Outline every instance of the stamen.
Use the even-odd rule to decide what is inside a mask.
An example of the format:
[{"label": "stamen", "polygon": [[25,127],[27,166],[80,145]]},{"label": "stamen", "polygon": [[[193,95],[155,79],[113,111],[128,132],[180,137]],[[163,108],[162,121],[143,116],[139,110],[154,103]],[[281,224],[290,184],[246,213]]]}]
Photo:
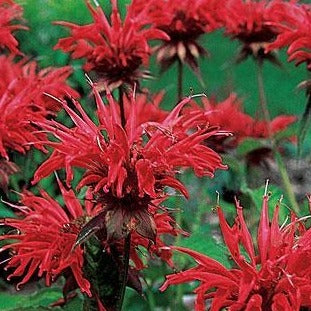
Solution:
[{"label": "stamen", "polygon": [[0,266],[1,265],[11,260],[13,257],[9,257],[11,258],[8,258],[0,262]]},{"label": "stamen", "polygon": [[267,179],[266,182],[265,187],[264,196],[267,196],[268,192],[269,179]]},{"label": "stamen", "polygon": [[216,201],[216,205],[219,206],[220,202],[220,195],[219,191],[216,190],[217,197]]},{"label": "stamen", "polygon": [[96,139],[98,145],[101,151],[104,152],[104,151],[100,142],[99,136],[97,136]]},{"label": "stamen", "polygon": [[93,0],[94,3],[96,7],[99,7],[100,5],[97,0]]},{"label": "stamen", "polygon": [[95,85],[94,84],[90,77],[89,77],[87,73],[84,73],[85,76],[87,81],[90,85],[91,86]]},{"label": "stamen", "polygon": [[1,198],[1,202],[11,207],[21,211],[23,212],[28,211],[30,211],[30,208],[26,206],[21,205],[23,206],[16,205],[6,201]]},{"label": "stamen", "polygon": [[43,94],[53,99],[63,105],[65,101],[63,99],[63,101],[49,93],[45,92],[43,92]]},{"label": "stamen", "polygon": [[188,96],[192,99],[192,98],[201,97],[206,97],[207,99],[207,95],[204,93],[201,93],[192,95]]}]

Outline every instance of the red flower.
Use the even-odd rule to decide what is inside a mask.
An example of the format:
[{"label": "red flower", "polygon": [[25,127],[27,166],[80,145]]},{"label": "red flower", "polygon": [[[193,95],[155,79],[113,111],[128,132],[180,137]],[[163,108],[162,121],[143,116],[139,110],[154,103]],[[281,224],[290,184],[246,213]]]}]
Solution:
[{"label": "red flower", "polygon": [[29,29],[26,27],[21,25],[13,24],[12,25],[12,21],[21,19],[22,17],[23,9],[12,1],[10,0],[0,0],[0,48],[5,49],[3,48],[8,48],[11,52],[16,54],[20,54],[20,53],[17,47],[19,42],[13,36],[12,32],[18,29]]},{"label": "red flower", "polygon": [[210,126],[216,126],[225,131],[231,132],[234,135],[227,137],[216,136],[209,140],[209,145],[215,149],[220,151],[224,151],[229,148],[236,148],[244,139],[249,137],[256,138],[269,138],[269,128],[272,135],[274,135],[284,130],[298,118],[294,116],[281,115],[272,120],[270,124],[265,121],[255,119],[243,112],[242,107],[242,103],[235,94],[232,94],[226,99],[218,104],[215,100],[204,98],[202,100],[203,108],[192,101],[192,106],[185,110],[183,114],[184,122],[188,121],[189,123],[194,118],[201,119],[201,124],[210,124]]},{"label": "red flower", "polygon": [[219,7],[217,11],[219,19],[220,19],[225,29],[225,33],[234,39],[238,39],[244,44],[239,56],[239,60],[242,60],[249,55],[253,55],[254,57],[267,58],[272,61],[276,61],[275,57],[270,54],[265,54],[264,50],[268,43],[272,42],[275,39],[279,32],[278,28],[269,23],[278,21],[277,16],[274,11],[274,3],[277,3],[281,7],[287,8],[284,1],[276,0],[269,1],[265,0],[258,1],[252,0],[245,1],[243,0],[226,0],[219,3]]},{"label": "red flower", "polygon": [[69,87],[65,82],[68,77],[71,73],[71,67],[65,67],[57,69],[52,68],[48,68],[38,71],[36,63],[23,60],[14,64],[12,57],[0,56],[0,76],[2,77],[0,83],[0,155],[8,160],[8,150],[14,150],[23,153],[30,148],[30,142],[40,149],[40,146],[37,142],[44,139],[46,135],[42,133],[38,133],[38,129],[30,122],[42,122],[50,115],[59,110],[61,105],[44,94],[48,93],[62,98],[67,95],[78,96],[78,93]]},{"label": "red flower", "polygon": [[292,115],[279,115],[270,122],[269,126],[268,126],[266,121],[262,121],[255,120],[253,130],[250,136],[260,138],[268,138],[269,136],[269,129],[270,127],[271,134],[274,135],[285,130],[287,128],[297,120],[297,117]]},{"label": "red flower", "polygon": [[[164,110],[159,107],[162,101],[165,92],[160,92],[153,96],[148,95],[148,90],[146,90],[147,93],[143,93],[137,94],[135,99],[136,113],[136,121],[138,125],[143,124],[150,121],[157,122],[161,123],[167,116],[169,112]],[[123,96],[124,107],[125,111],[125,119],[129,118],[131,114],[131,99],[127,96]]]},{"label": "red flower", "polygon": [[140,70],[141,65],[147,65],[151,51],[148,41],[155,39],[167,39],[167,36],[161,31],[154,28],[148,19],[144,10],[140,14],[136,14],[136,2],[135,0],[127,7],[127,14],[124,21],[121,20],[117,7],[117,0],[111,0],[112,5],[111,26],[104,13],[100,7],[93,8],[87,0],[87,5],[94,19],[94,23],[83,26],[76,25],[68,22],[57,22],[57,24],[69,27],[71,32],[71,37],[60,39],[58,43],[55,47],[71,53],[73,59],[86,57],[87,61],[84,67],[86,71],[95,71],[101,80],[108,84],[111,89],[118,87],[126,82],[131,86],[141,78],[148,77],[148,72]]},{"label": "red flower", "polygon": [[284,5],[280,7],[275,4],[275,14],[278,14],[280,22],[274,26],[279,28],[279,33],[275,41],[268,46],[266,50],[268,52],[272,50],[272,49],[281,48],[288,46],[287,52],[289,56],[289,61],[295,61],[297,66],[305,61],[308,69],[311,70],[311,37],[310,33],[311,23],[311,12],[310,5],[290,2],[285,4],[288,9],[284,10]]},{"label": "red flower", "polygon": [[197,58],[201,55],[206,55],[207,53],[203,47],[198,42],[199,36],[213,31],[219,27],[219,23],[215,20],[216,1],[212,0],[185,0],[177,2],[174,0],[160,0],[158,1],[150,1],[148,4],[148,13],[157,28],[162,30],[169,35],[170,40],[163,41],[161,45],[156,47],[157,59],[164,70],[166,69],[176,61],[186,62],[195,72],[198,72],[198,67]]},{"label": "red flower", "polygon": [[46,146],[51,146],[54,150],[50,158],[39,167],[34,177],[34,182],[38,182],[42,178],[61,168],[65,168],[67,175],[67,184],[71,182],[73,176],[72,167],[79,167],[85,169],[85,173],[78,187],[87,186],[92,186],[104,208],[103,221],[109,221],[108,239],[119,239],[132,230],[143,236],[153,240],[155,236],[155,224],[149,209],[153,204],[153,200],[165,197],[164,188],[168,186],[173,188],[188,196],[185,186],[176,179],[176,174],[180,168],[192,168],[198,176],[213,176],[215,169],[224,169],[220,156],[209,148],[201,144],[202,141],[219,134],[217,129],[212,127],[197,127],[196,121],[184,124],[180,115],[183,107],[189,102],[190,98],[184,100],[161,122],[148,122],[142,125],[136,117],[136,103],[133,97],[125,129],[122,128],[118,110],[118,105],[108,93],[109,106],[105,106],[98,93],[93,86],[97,104],[97,111],[99,122],[98,126],[86,115],[79,103],[73,102],[80,116],[64,103],[64,107],[76,126],[72,128],[68,128],[61,124],[54,121],[49,121],[37,124],[55,136],[60,142],[44,142]]},{"label": "red flower", "polygon": [[[236,202],[237,216],[232,227],[227,223],[221,208],[217,208],[220,224],[224,240],[236,265],[236,268],[228,269],[216,261],[204,255],[188,249],[177,247],[173,248],[193,257],[198,264],[198,266],[177,274],[169,275],[160,290],[165,290],[169,285],[183,283],[197,280],[201,283],[195,291],[197,295],[196,302],[196,311],[205,310],[205,300],[211,299],[211,311],[217,311],[226,308],[230,310],[271,310],[275,311],[282,310],[290,311],[297,310],[303,306],[311,306],[310,287],[310,267],[311,257],[310,238],[311,230],[306,231],[293,214],[292,221],[289,225],[280,227],[278,223],[279,205],[275,207],[273,219],[269,223],[268,208],[268,196],[265,195],[263,199],[262,213],[258,228],[257,241],[258,250],[257,255],[251,235],[247,228],[239,201]],[[296,236],[297,232],[302,235],[298,242]],[[295,229],[297,223],[300,230]]]},{"label": "red flower", "polygon": [[84,278],[82,270],[83,264],[83,250],[80,246],[73,249],[75,243],[80,229],[89,217],[93,216],[96,212],[89,200],[85,200],[85,205],[83,208],[72,190],[66,190],[63,185],[59,182],[60,187],[66,208],[61,207],[58,202],[52,199],[45,191],[41,190],[41,196],[36,196],[29,192],[21,193],[21,206],[14,206],[19,210],[21,218],[17,219],[13,218],[4,219],[2,223],[16,229],[18,233],[6,234],[0,237],[1,240],[13,239],[15,242],[6,245],[0,250],[12,249],[14,254],[6,266],[7,269],[15,269],[8,278],[17,277],[22,277],[22,280],[17,284],[17,288],[26,283],[36,274],[40,277],[45,276],[46,285],[48,286],[60,275],[69,269],[81,290],[91,296],[90,286],[89,282]]}]

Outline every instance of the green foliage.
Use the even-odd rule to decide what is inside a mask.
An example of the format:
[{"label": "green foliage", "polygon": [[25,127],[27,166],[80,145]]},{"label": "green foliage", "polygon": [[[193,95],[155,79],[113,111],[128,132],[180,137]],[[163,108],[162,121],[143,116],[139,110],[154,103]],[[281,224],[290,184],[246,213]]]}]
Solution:
[{"label": "green foliage", "polygon": [[[178,246],[183,246],[181,247],[189,248],[201,253],[205,254],[221,263],[225,266],[229,268],[231,267],[231,262],[229,259],[229,254],[227,248],[223,244],[221,237],[220,232],[215,230],[213,232],[208,224],[203,225],[187,239],[183,239]],[[176,256],[176,261],[178,264],[179,257],[184,257],[185,256],[178,253]]]},{"label": "green foliage", "polygon": [[19,311],[34,310],[49,310],[49,305],[53,303],[63,296],[60,290],[56,288],[38,288],[35,292],[21,293],[14,293],[14,295],[8,292],[0,291],[0,310],[5,311],[16,311],[21,310]]}]

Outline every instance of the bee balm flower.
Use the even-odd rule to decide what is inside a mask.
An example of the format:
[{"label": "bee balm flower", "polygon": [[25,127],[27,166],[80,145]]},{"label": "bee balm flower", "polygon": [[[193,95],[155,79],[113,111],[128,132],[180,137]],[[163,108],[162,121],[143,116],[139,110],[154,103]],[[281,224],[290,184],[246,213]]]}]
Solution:
[{"label": "bee balm flower", "polygon": [[229,269],[211,258],[189,249],[178,247],[173,248],[192,257],[198,265],[188,270],[167,276],[166,280],[160,290],[164,290],[170,285],[191,282],[197,280],[201,284],[194,290],[197,296],[195,310],[200,311],[206,310],[205,301],[211,299],[211,311],[219,311],[223,309],[234,310],[284,310],[288,311],[297,310],[304,306],[311,307],[310,284],[311,277],[310,270],[311,255],[310,242],[311,231],[300,233],[301,237],[297,241],[296,230],[298,220],[293,217],[292,222],[286,226],[280,227],[278,223],[279,205],[275,207],[273,218],[270,223],[268,212],[268,196],[265,195],[263,199],[262,213],[258,228],[257,243],[258,251],[256,251],[254,243],[245,222],[241,206],[236,201],[237,216],[232,227],[228,224],[220,207],[217,208],[222,234],[236,267]]},{"label": "bee balm flower", "polygon": [[18,46],[18,42],[13,35],[12,32],[19,29],[29,29],[22,25],[16,24],[12,24],[12,21],[21,19],[23,11],[21,7],[12,1],[10,0],[0,0],[0,48],[5,49],[3,48],[8,48],[12,53],[16,54],[20,54],[20,53],[17,47]]},{"label": "bee balm flower", "polygon": [[3,220],[2,223],[16,229],[17,233],[7,234],[0,236],[1,240],[13,239],[15,242],[3,246],[1,250],[12,249],[13,255],[7,264],[6,268],[14,270],[8,278],[22,277],[22,280],[17,284],[17,288],[29,281],[32,276],[36,274],[40,277],[45,277],[46,285],[49,286],[58,276],[64,274],[69,269],[81,291],[91,295],[90,284],[88,280],[84,277],[82,269],[83,265],[83,250],[80,246],[73,249],[78,234],[80,229],[87,220],[95,213],[95,209],[91,202],[86,200],[84,207],[82,206],[72,190],[66,190],[63,185],[59,182],[60,187],[66,208],[65,209],[57,202],[48,195],[45,191],[41,190],[41,196],[36,196],[29,192],[21,193],[21,206],[15,206],[20,212],[21,218],[8,218]]},{"label": "bee balm flower", "polygon": [[182,108],[191,100],[187,98],[180,103],[161,122],[148,122],[141,124],[137,117],[135,97],[132,101],[124,129],[121,124],[119,106],[108,92],[109,105],[105,105],[93,85],[97,106],[97,111],[99,126],[95,124],[86,114],[78,102],[74,101],[78,114],[64,103],[64,107],[75,124],[74,128],[69,128],[55,121],[48,121],[36,124],[52,134],[59,141],[41,142],[46,146],[51,146],[54,150],[50,158],[41,165],[34,176],[34,183],[59,169],[66,168],[67,181],[68,185],[73,177],[73,167],[83,168],[85,173],[78,187],[91,186],[103,208],[102,219],[106,222],[108,240],[120,239],[132,230],[149,239],[154,240],[156,231],[152,211],[153,201],[165,197],[165,187],[171,187],[188,197],[187,188],[175,177],[181,169],[192,168],[197,176],[213,176],[215,170],[227,168],[222,164],[220,156],[213,150],[205,146],[201,142],[215,135],[228,135],[218,131],[216,127],[197,126],[195,119],[191,122],[183,123],[181,115]]},{"label": "bee balm flower", "polygon": [[94,21],[92,24],[81,26],[67,22],[57,22],[57,24],[65,26],[69,28],[71,32],[70,37],[60,39],[58,43],[55,47],[71,53],[71,57],[75,59],[80,58],[86,58],[85,70],[96,72],[100,80],[108,84],[110,89],[116,88],[124,84],[128,84],[132,87],[142,78],[149,76],[148,72],[141,70],[141,65],[147,65],[151,54],[151,49],[149,45],[149,41],[155,39],[168,39],[167,35],[163,32],[154,28],[143,10],[140,14],[136,14],[136,2],[135,0],[127,7],[127,14],[124,21],[121,20],[116,0],[111,0],[112,5],[111,24],[108,21],[105,14],[99,6],[95,8],[87,0],[87,5],[93,17]]}]

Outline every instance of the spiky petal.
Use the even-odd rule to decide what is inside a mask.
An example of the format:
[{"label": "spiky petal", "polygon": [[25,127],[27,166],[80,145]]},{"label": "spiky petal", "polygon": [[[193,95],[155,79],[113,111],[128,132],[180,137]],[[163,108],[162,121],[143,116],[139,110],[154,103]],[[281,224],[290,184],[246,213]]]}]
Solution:
[{"label": "spiky petal", "polygon": [[167,276],[160,290],[164,290],[170,285],[191,282],[197,280],[201,284],[195,289],[196,297],[196,311],[205,311],[205,299],[211,299],[211,311],[217,311],[227,308],[231,310],[284,310],[289,311],[311,306],[310,291],[310,284],[311,276],[310,265],[311,257],[310,230],[300,230],[300,235],[297,240],[296,231],[297,227],[305,226],[293,215],[291,223],[284,227],[280,227],[278,223],[279,205],[275,207],[273,219],[270,224],[268,212],[268,196],[264,195],[263,200],[262,212],[257,235],[258,254],[255,253],[255,247],[246,225],[240,204],[236,200],[237,215],[233,227],[229,225],[221,208],[217,207],[220,225],[224,240],[237,267],[229,269],[207,256],[188,249],[177,247],[173,248],[192,257],[198,265],[185,271]]}]

